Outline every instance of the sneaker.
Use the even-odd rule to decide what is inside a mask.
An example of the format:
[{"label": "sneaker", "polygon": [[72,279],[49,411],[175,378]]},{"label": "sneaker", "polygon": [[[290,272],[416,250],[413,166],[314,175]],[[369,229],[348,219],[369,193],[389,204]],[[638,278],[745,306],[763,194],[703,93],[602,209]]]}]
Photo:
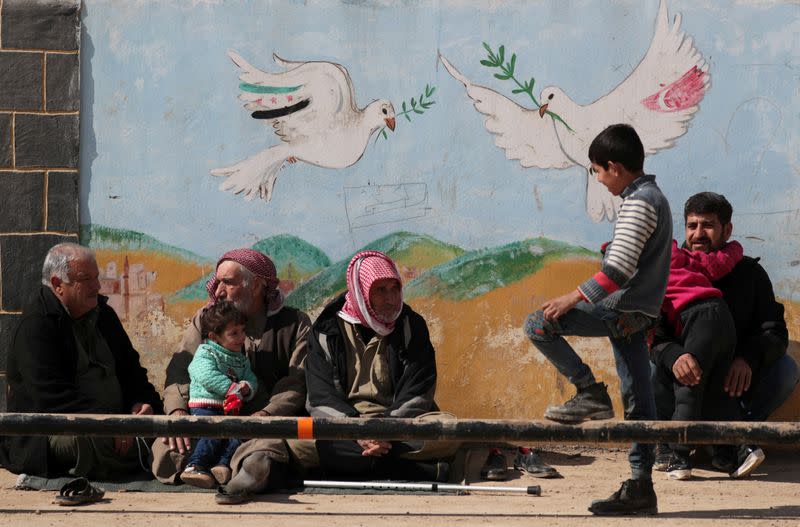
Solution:
[{"label": "sneaker", "polygon": [[203,468],[194,465],[190,465],[182,472],[180,478],[185,483],[199,488],[212,489],[217,488],[217,482],[210,472]]},{"label": "sneaker", "polygon": [[227,484],[230,479],[232,475],[232,471],[230,467],[226,465],[221,464],[213,467],[209,470],[219,485],[223,485]]},{"label": "sneaker", "polygon": [[551,420],[567,424],[576,424],[587,420],[612,419],[614,415],[611,401],[607,391],[607,385],[597,382],[585,388],[579,388],[577,394],[564,404],[547,407],[544,417]]},{"label": "sneaker", "polygon": [[688,454],[673,451],[666,470],[668,479],[684,481],[691,479],[692,469]]},{"label": "sneaker", "polygon": [[481,479],[496,481],[504,481],[508,479],[507,466],[507,461],[505,455],[498,449],[492,449],[489,454],[484,464],[481,469],[480,474]]},{"label": "sneaker", "polygon": [[536,451],[532,449],[524,449],[520,448],[517,452],[513,464],[514,469],[520,470],[529,474],[535,477],[544,478],[550,478],[561,477],[556,469],[544,463]]},{"label": "sneaker", "polygon": [[753,445],[743,445],[738,449],[737,456],[737,468],[729,474],[731,478],[736,479],[743,478],[751,474],[765,459],[765,455],[762,449]]},{"label": "sneaker", "polygon": [[645,515],[657,513],[657,498],[653,488],[652,480],[629,480],[622,483],[620,489],[607,499],[601,500],[594,500],[588,510],[596,515]]},{"label": "sneaker", "polygon": [[655,458],[653,466],[653,470],[663,472],[667,471],[672,453],[672,451],[668,444],[657,444],[655,451]]}]

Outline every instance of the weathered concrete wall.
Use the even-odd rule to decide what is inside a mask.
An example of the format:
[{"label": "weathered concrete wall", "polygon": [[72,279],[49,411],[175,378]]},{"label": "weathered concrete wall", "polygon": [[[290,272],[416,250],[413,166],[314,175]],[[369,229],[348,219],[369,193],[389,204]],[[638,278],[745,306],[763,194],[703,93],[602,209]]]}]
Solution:
[{"label": "weathered concrete wall", "polygon": [[0,354],[0,408],[5,409],[5,369],[11,334],[28,295],[39,283],[42,260],[47,249],[58,242],[78,239],[78,183],[80,85],[79,74],[80,16],[78,0],[0,0],[0,204]]}]

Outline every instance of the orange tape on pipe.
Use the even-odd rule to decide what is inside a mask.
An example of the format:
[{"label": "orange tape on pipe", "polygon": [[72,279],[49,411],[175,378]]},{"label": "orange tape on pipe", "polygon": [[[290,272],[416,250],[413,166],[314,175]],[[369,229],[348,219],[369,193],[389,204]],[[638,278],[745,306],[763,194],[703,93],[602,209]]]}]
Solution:
[{"label": "orange tape on pipe", "polygon": [[303,417],[298,419],[297,424],[297,435],[298,439],[314,439],[313,430],[313,419],[310,417]]}]

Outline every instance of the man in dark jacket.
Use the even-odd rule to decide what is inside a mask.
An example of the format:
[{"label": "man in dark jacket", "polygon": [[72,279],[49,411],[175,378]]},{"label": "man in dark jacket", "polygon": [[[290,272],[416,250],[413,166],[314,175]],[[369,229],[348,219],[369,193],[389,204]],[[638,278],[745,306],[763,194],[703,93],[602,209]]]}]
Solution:
[{"label": "man in dark jacket", "polygon": [[[756,258],[744,256],[731,272],[712,284],[721,291],[733,318],[736,329],[736,346],[733,358],[721,383],[713,389],[723,390],[730,397],[738,399],[742,420],[763,421],[790,397],[800,377],[797,363],[787,354],[788,338],[783,305],[776,301],[770,279]],[[710,252],[721,249],[732,235],[732,207],[724,196],[710,192],[703,192],[689,198],[684,207],[686,247],[694,251]],[[714,460],[715,466],[728,471],[733,478],[743,477],[751,473],[764,459],[764,453],[760,448],[750,445],[741,445],[735,453],[719,450]],[[657,362],[681,355],[680,345],[667,339],[654,345],[653,358]],[[685,357],[687,368],[683,383],[697,382],[701,374],[698,363],[690,355]],[[669,406],[669,401],[659,400],[659,408]],[[715,417],[713,408],[709,408],[706,413],[709,418]]]},{"label": "man in dark jacket", "polygon": [[[354,256],[347,269],[347,292],[329,304],[319,316],[311,331],[306,366],[308,394],[307,409],[312,417],[441,418],[434,401],[436,382],[435,352],[424,319],[403,302],[400,276],[392,259],[380,252],[364,251]],[[392,442],[366,439],[354,441],[316,441],[321,465],[329,476],[344,478],[446,480],[447,465],[435,461],[453,454],[458,445],[438,443]]]},{"label": "man in dark jacket", "polygon": [[[13,337],[8,362],[8,412],[90,413],[147,415],[162,412],[161,398],[150,382],[140,360],[116,314],[100,293],[99,272],[93,252],[77,244],[66,243],[54,246],[46,255],[42,273],[43,284],[35,298],[25,309]],[[142,439],[130,437],[97,438],[66,436],[6,437],[0,453],[3,465],[14,472],[45,476],[64,474],[102,479],[120,477],[142,468],[141,461],[146,463],[147,451]]]}]

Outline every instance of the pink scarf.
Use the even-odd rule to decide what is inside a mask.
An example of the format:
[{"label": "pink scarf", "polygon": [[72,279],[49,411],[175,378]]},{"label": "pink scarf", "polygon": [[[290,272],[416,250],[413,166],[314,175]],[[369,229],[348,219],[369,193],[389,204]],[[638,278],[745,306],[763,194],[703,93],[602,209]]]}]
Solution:
[{"label": "pink scarf", "polygon": [[[279,311],[283,304],[283,294],[276,288],[279,282],[275,266],[270,258],[258,251],[247,248],[239,248],[227,252],[218,260],[215,270],[222,262],[230,260],[238,263],[265,281],[266,299],[269,315]],[[212,303],[216,302],[215,294],[218,284],[216,274],[206,283],[206,288],[209,293]]]},{"label": "pink scarf", "polygon": [[402,308],[389,320],[381,320],[371,307],[369,300],[369,295],[372,284],[377,280],[389,278],[395,279],[402,284],[401,278],[394,262],[386,254],[376,251],[362,251],[354,256],[349,263],[346,274],[347,292],[344,305],[337,315],[347,322],[368,326],[379,335],[384,336],[389,334],[394,330],[395,322],[399,316]]}]

